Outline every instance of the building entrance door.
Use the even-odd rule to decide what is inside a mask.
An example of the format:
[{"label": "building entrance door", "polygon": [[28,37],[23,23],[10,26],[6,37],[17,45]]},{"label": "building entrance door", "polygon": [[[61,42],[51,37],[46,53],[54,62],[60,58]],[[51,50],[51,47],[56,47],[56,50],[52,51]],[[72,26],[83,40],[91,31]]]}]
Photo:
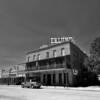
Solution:
[{"label": "building entrance door", "polygon": [[51,85],[51,74],[47,74],[47,85]]}]

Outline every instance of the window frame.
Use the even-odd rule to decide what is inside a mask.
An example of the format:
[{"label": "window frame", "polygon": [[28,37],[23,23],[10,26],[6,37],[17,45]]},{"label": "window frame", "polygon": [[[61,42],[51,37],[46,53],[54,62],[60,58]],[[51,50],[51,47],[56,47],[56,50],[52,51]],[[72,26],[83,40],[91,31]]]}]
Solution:
[{"label": "window frame", "polygon": [[50,52],[46,52],[46,58],[50,58],[49,57]]},{"label": "window frame", "polygon": [[57,50],[53,50],[53,57],[57,57]]},{"label": "window frame", "polygon": [[40,60],[40,54],[37,54],[37,60]]},{"label": "window frame", "polygon": [[36,55],[33,55],[33,61],[37,60],[36,59]]},{"label": "window frame", "polygon": [[65,56],[65,48],[61,48],[61,56]]}]

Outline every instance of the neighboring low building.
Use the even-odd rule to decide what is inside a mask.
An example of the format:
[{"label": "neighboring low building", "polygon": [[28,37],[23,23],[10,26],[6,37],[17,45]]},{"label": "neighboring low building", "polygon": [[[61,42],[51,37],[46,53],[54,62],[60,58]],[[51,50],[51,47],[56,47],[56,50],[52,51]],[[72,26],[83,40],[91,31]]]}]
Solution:
[{"label": "neighboring low building", "polygon": [[25,65],[27,64],[22,63],[24,64],[13,65],[7,66],[2,68],[1,73],[0,83],[3,84],[21,84],[21,82],[23,82],[25,78]]},{"label": "neighboring low building", "polygon": [[16,65],[17,69],[17,77],[25,77],[25,73],[27,73],[25,71],[26,63],[24,63]]},{"label": "neighboring low building", "polygon": [[8,84],[9,82],[9,69],[11,68],[3,66],[2,65],[1,72],[0,84]]},{"label": "neighboring low building", "polygon": [[76,46],[77,45],[70,41],[66,41],[68,42],[63,42],[56,44],[48,46],[41,48],[38,49],[27,53],[26,56],[26,79],[28,80],[32,79],[38,81],[39,81],[44,85],[51,85],[70,86],[76,86],[82,83],[82,70],[84,58],[86,57],[86,54],[80,50],[80,48]]},{"label": "neighboring low building", "polygon": [[5,78],[9,77],[9,69],[7,68],[5,68],[1,70],[1,78]]}]

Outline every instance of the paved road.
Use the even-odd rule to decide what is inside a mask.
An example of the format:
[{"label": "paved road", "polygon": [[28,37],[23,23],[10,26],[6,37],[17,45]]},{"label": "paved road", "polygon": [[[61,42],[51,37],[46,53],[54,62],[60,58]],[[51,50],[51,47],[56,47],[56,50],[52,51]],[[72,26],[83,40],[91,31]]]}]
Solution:
[{"label": "paved road", "polygon": [[92,91],[88,90],[90,91],[86,90],[85,92],[85,90],[81,90],[66,88],[52,88],[44,87],[41,89],[34,89],[26,88],[22,88],[18,86],[0,86],[0,100],[100,100],[100,91]]}]

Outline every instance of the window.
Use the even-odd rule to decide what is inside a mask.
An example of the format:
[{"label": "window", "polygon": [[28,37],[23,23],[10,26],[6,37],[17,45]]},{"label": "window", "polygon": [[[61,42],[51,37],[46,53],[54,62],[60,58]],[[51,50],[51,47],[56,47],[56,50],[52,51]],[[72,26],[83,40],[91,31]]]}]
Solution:
[{"label": "window", "polygon": [[57,50],[53,50],[53,57],[56,57],[57,56],[56,51]]},{"label": "window", "polygon": [[30,59],[30,56],[28,56],[28,63]]},{"label": "window", "polygon": [[37,60],[40,60],[40,54],[37,55]]},{"label": "window", "polygon": [[61,56],[65,56],[65,49],[63,47],[61,50]]},{"label": "window", "polygon": [[36,55],[33,55],[33,62],[36,58]]},{"label": "window", "polygon": [[46,58],[49,58],[49,52],[46,52]]}]

